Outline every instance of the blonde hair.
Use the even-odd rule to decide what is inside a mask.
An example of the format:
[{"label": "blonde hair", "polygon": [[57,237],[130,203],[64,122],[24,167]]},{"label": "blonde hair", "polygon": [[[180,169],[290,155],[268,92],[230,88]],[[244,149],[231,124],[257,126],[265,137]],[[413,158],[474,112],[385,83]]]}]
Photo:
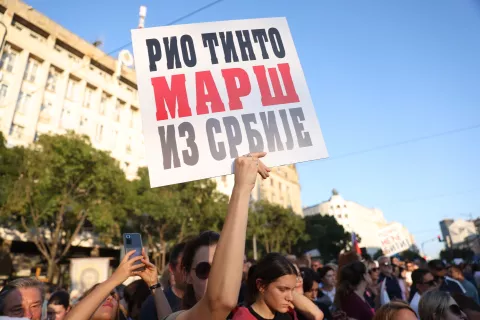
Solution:
[{"label": "blonde hair", "polygon": [[440,316],[446,313],[450,303],[451,295],[447,292],[441,291],[437,289],[433,289],[424,293],[421,298],[419,304],[419,313],[420,319],[425,320],[436,320]]},{"label": "blonde hair", "polygon": [[406,303],[402,301],[392,301],[388,303],[387,303],[377,310],[373,319],[374,320],[394,320],[394,318],[398,311],[406,309],[410,311],[415,315],[416,315],[413,309]]}]

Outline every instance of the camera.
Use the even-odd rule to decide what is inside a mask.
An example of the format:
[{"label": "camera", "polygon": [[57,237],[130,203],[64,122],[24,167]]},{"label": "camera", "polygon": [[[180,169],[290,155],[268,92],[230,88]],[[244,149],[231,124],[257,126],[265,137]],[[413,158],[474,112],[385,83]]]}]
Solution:
[{"label": "camera", "polygon": [[129,239],[132,237],[130,235],[126,235],[126,238]]}]

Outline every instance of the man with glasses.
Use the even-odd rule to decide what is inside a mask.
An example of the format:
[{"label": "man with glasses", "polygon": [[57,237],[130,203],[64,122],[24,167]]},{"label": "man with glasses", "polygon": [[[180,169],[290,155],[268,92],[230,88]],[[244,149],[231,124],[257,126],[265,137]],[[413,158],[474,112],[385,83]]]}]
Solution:
[{"label": "man with glasses", "polygon": [[452,293],[458,293],[465,294],[466,291],[460,282],[447,276],[447,267],[443,261],[439,260],[431,260],[428,264],[428,268],[433,275],[436,281],[439,286],[439,290],[448,292]]},{"label": "man with glasses", "polygon": [[422,294],[427,291],[437,286],[434,277],[428,270],[424,269],[417,269],[412,272],[412,285],[410,295],[410,306],[415,312],[419,317],[418,311],[418,307]]},{"label": "man with glasses", "polygon": [[377,260],[379,264],[380,270],[379,283],[385,282],[385,286],[388,297],[390,301],[395,299],[399,300],[403,300],[402,291],[399,283],[397,278],[393,274],[393,270],[391,262],[389,257],[383,256]]}]

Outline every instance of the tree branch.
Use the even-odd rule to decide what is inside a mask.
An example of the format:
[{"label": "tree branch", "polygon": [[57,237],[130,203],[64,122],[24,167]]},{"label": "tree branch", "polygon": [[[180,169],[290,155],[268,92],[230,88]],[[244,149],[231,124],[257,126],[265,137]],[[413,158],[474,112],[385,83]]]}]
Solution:
[{"label": "tree branch", "polygon": [[74,239],[80,232],[83,227],[85,221],[87,216],[87,211],[83,209],[83,213],[74,231],[70,237],[64,249],[61,254],[60,254],[56,260],[56,264],[57,263],[66,255],[70,248]]},{"label": "tree branch", "polygon": [[[36,235],[33,237],[33,241],[36,246],[38,249],[47,260],[51,259],[46,248],[42,242],[41,244],[38,240],[37,236]],[[24,216],[21,216],[21,221],[23,228],[27,230],[27,232],[29,232],[28,229],[28,225],[27,227],[26,221]]]}]

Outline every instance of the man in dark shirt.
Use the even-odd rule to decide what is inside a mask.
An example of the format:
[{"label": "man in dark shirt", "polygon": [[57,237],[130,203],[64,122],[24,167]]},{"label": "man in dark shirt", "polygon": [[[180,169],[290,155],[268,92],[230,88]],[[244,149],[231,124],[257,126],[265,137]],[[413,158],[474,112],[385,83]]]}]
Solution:
[{"label": "man in dark shirt", "polygon": [[[174,280],[168,288],[164,288],[164,293],[168,301],[173,312],[179,311],[181,308],[181,303],[185,288],[185,284],[181,262],[185,245],[185,243],[181,243],[173,247],[170,253],[168,268],[173,277]],[[143,304],[141,310],[140,319],[145,320],[158,320],[154,296],[151,294]]]},{"label": "man in dark shirt", "polygon": [[457,281],[451,278],[447,277],[447,273],[448,271],[447,267],[443,261],[439,260],[432,260],[428,263],[428,267],[430,271],[439,285],[439,290],[448,292],[453,293],[457,293],[464,294],[467,292],[462,285]]},{"label": "man in dark shirt", "polygon": [[390,300],[394,300],[395,299],[399,300],[403,300],[402,291],[397,278],[392,274],[393,270],[392,265],[389,258],[385,256],[378,258],[378,261],[380,270],[380,274],[378,282],[380,283],[385,280],[386,290]]}]

